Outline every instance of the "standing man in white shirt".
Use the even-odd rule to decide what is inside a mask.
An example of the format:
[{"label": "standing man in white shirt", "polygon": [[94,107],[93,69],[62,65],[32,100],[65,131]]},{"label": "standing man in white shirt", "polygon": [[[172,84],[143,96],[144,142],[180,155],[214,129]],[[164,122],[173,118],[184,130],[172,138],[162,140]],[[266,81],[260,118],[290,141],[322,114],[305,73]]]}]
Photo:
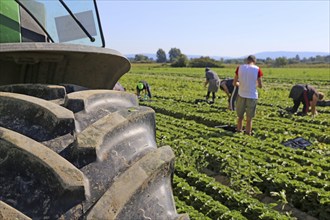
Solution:
[{"label": "standing man in white shirt", "polygon": [[245,133],[251,136],[252,128],[252,120],[255,116],[258,96],[257,86],[262,89],[262,82],[261,78],[263,74],[260,68],[256,64],[256,58],[253,54],[247,57],[246,64],[241,65],[236,69],[235,74],[233,85],[235,85],[238,81],[240,86],[238,93],[238,96],[236,106],[236,110],[238,118],[237,121],[237,131],[241,132],[243,127],[242,124],[244,117],[245,112],[246,114],[246,124]]}]

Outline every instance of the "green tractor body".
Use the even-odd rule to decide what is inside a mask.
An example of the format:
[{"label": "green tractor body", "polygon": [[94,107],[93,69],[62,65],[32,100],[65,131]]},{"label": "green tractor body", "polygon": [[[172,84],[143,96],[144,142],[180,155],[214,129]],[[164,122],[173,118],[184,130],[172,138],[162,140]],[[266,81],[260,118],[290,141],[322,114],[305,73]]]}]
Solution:
[{"label": "green tractor body", "polygon": [[1,1],[0,6],[0,31],[1,29],[0,36],[0,43],[8,43],[21,42],[21,34],[20,29],[19,8],[16,2],[12,1]]},{"label": "green tractor body", "polygon": [[105,44],[103,38],[102,31],[95,1],[84,1],[80,4],[75,1],[66,1],[64,3],[68,10],[61,4],[61,1],[47,1],[25,0],[16,1],[6,0],[0,2],[0,26],[1,30],[0,35],[0,56],[1,74],[0,85],[22,83],[75,84],[89,88],[112,89],[121,76],[130,70],[130,63],[125,57],[115,50],[104,48]]}]

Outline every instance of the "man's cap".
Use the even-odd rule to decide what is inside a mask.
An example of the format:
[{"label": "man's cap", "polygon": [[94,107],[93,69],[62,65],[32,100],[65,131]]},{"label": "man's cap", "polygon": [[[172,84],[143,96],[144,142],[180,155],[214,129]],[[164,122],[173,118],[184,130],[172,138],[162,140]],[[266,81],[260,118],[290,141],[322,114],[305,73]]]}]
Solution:
[{"label": "man's cap", "polygon": [[256,57],[253,55],[249,55],[247,58],[248,61],[252,61],[252,62],[256,63]]},{"label": "man's cap", "polygon": [[141,91],[144,87],[143,83],[139,82],[137,85],[137,86]]},{"label": "man's cap", "polygon": [[211,68],[207,67],[206,66],[205,71],[209,71],[210,69]]}]

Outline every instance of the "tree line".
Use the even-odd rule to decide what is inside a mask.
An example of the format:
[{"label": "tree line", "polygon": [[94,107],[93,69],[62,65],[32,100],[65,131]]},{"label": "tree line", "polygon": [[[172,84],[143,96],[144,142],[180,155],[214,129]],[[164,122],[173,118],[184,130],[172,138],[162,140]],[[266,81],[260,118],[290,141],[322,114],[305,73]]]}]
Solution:
[{"label": "tree line", "polygon": [[[219,61],[208,56],[202,56],[198,58],[193,58],[189,59],[185,54],[183,54],[179,48],[172,48],[168,51],[168,57],[166,53],[163,49],[158,49],[156,53],[156,60],[142,54],[136,54],[134,58],[130,58],[130,61],[134,63],[165,63],[169,64],[173,67],[220,67],[224,67],[225,64],[240,64],[244,62],[244,59],[225,59],[221,58]],[[309,64],[307,65],[320,64],[330,64],[330,56],[318,56],[306,58],[301,59],[298,54],[294,58],[278,57],[274,59],[269,57],[265,59],[258,59],[257,61],[259,65],[263,65],[273,67],[282,67],[290,65]]]}]

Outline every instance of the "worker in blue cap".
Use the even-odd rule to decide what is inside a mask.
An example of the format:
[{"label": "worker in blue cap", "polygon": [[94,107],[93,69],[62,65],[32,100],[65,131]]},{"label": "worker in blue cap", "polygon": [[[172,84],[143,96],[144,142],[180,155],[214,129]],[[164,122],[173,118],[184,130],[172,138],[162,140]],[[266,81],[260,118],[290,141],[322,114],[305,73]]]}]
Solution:
[{"label": "worker in blue cap", "polygon": [[139,99],[140,97],[141,99],[141,92],[145,91],[144,92],[145,96],[146,96],[150,98],[152,97],[151,95],[150,88],[149,84],[146,81],[142,80],[140,81],[139,81],[136,87],[136,93]]}]

